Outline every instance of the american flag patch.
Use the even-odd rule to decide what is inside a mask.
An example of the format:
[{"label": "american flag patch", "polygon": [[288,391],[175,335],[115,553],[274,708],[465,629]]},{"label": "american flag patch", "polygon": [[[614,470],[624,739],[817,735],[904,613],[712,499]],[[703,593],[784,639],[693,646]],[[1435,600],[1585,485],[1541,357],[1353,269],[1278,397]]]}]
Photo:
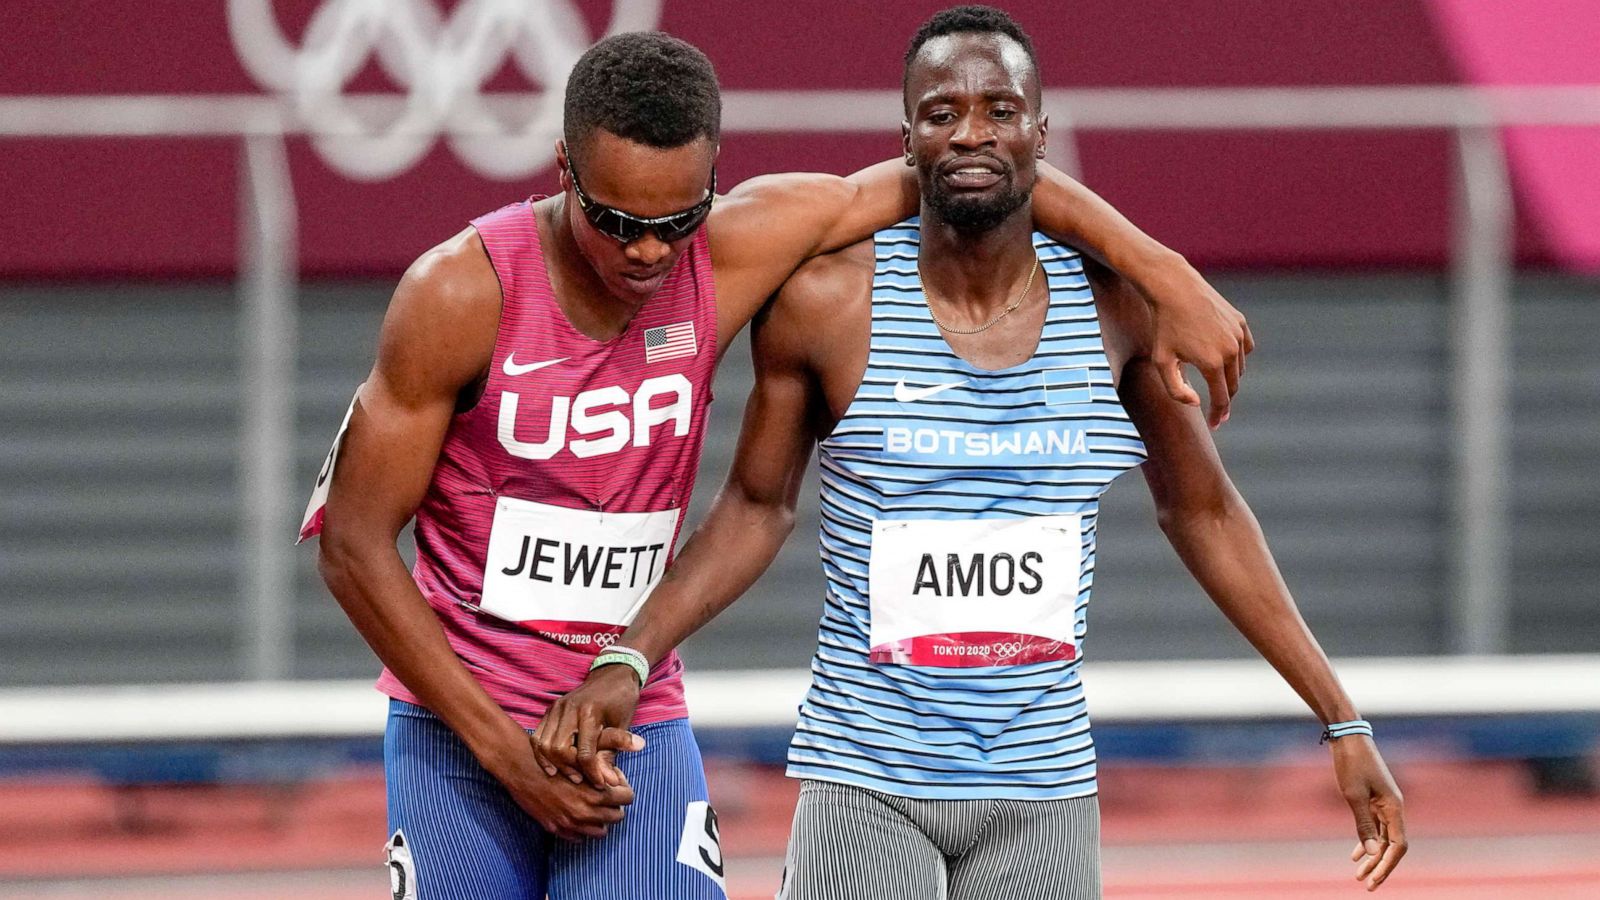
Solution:
[{"label": "american flag patch", "polygon": [[697,350],[694,326],[692,320],[679,323],[646,329],[644,335],[646,363],[650,364],[671,359],[693,356]]}]

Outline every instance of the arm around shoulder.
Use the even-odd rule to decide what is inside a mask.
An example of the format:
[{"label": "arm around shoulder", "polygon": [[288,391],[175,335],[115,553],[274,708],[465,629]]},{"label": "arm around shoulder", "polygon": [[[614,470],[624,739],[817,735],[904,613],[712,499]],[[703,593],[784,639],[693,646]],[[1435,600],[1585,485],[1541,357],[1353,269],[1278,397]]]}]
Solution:
[{"label": "arm around shoulder", "polygon": [[1244,368],[1244,358],[1255,346],[1246,321],[1182,256],[1154,240],[1092,191],[1052,166],[1041,164],[1034,194],[1034,221],[1041,232],[1099,259],[1128,279],[1154,312],[1151,359],[1157,364],[1163,386],[1174,400],[1198,407],[1199,397],[1183,378],[1180,361],[1197,367],[1210,387],[1210,422],[1215,427],[1225,421]]},{"label": "arm around shoulder", "polygon": [[813,173],[788,173],[754,177],[718,199],[710,220],[711,252],[716,271],[719,303],[738,313],[727,336],[731,338],[802,263],[811,258],[847,247],[916,213],[920,201],[914,171],[896,159],[870,166],[847,177]]}]

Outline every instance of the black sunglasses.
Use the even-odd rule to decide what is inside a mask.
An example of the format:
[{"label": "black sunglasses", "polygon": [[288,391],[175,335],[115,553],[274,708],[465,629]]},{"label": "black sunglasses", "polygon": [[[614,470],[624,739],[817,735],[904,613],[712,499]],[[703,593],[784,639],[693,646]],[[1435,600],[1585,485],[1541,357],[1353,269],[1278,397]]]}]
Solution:
[{"label": "black sunglasses", "polygon": [[681,211],[664,216],[644,218],[596,202],[583,191],[575,169],[569,161],[568,168],[579,205],[589,223],[599,232],[623,244],[631,243],[642,237],[647,230],[652,230],[661,241],[670,243],[691,235],[707,218],[715,198],[716,174],[714,168],[705,198],[693,206]]}]

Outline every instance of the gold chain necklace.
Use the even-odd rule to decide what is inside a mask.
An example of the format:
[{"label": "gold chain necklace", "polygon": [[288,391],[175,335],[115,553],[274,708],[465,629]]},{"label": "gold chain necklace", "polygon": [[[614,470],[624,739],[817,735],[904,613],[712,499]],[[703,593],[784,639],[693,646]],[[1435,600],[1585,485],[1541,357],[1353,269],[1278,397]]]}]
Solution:
[{"label": "gold chain necklace", "polygon": [[1016,299],[986,323],[970,330],[954,328],[941,321],[933,309],[932,297],[923,280],[919,260],[917,265],[919,284],[924,295],[924,301],[933,320],[940,329],[947,332],[964,335],[977,334],[988,330],[1018,308],[1028,295],[1039,268],[1039,262],[1036,254],[1029,274],[1023,287]]}]

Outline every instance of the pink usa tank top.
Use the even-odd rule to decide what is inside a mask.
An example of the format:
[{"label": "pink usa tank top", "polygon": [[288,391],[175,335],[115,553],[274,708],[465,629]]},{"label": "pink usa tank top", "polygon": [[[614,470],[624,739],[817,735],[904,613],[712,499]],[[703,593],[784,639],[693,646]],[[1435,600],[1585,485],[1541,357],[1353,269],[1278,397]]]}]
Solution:
[{"label": "pink usa tank top", "polygon": [[[552,701],[581,683],[593,657],[616,640],[669,566],[697,473],[716,358],[716,301],[706,234],[702,228],[662,285],[617,338],[600,343],[576,330],[555,301],[530,200],[473,220],[500,281],[503,303],[487,384],[477,405],[454,417],[417,517],[415,581],[437,614],[457,655],[495,700],[526,728],[535,726]],[[657,665],[642,692],[635,722],[641,724],[685,716],[679,657],[674,653]],[[378,687],[392,697],[418,702],[393,674],[385,670]]]}]

